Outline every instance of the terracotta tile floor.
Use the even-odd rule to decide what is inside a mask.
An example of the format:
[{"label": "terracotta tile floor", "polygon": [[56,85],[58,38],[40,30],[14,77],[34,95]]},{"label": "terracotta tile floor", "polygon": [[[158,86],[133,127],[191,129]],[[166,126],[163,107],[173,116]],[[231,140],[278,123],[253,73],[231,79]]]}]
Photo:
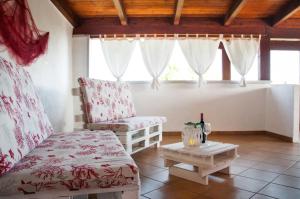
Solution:
[{"label": "terracotta tile floor", "polygon": [[[164,198],[177,199],[245,199],[270,199],[274,198],[285,199],[300,199],[300,144],[293,144],[271,137],[264,135],[212,135],[208,137],[211,140],[239,144],[240,146],[238,150],[240,157],[233,162],[231,175],[216,173],[209,176],[209,185],[206,186],[173,176],[169,176],[168,169],[163,164],[163,160],[159,155],[159,150],[153,147],[132,155],[140,169],[142,186],[141,195],[143,199],[151,198],[156,199]],[[174,143],[180,141],[180,136],[163,136],[163,144]]]}]

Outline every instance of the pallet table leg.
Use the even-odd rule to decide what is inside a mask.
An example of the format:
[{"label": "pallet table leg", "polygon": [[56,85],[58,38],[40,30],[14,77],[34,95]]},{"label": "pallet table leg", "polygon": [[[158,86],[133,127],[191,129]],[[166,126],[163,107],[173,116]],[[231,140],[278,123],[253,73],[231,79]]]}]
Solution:
[{"label": "pallet table leg", "polygon": [[167,167],[172,167],[174,165],[178,164],[178,162],[172,160],[164,159],[164,166]]},{"label": "pallet table leg", "polygon": [[160,142],[157,142],[155,146],[157,147],[155,148],[159,148],[160,146]]},{"label": "pallet table leg", "polygon": [[229,174],[227,175],[231,174],[231,167],[229,166],[225,168],[217,172],[219,172],[225,174]]},{"label": "pallet table leg", "polygon": [[195,182],[205,185],[208,185],[208,176],[201,177],[197,172],[195,172],[191,171],[176,167],[177,166],[173,166],[169,168],[169,173],[172,175],[189,180]]},{"label": "pallet table leg", "polygon": [[193,166],[194,171],[198,171],[197,172],[199,171],[199,167],[197,166]]}]

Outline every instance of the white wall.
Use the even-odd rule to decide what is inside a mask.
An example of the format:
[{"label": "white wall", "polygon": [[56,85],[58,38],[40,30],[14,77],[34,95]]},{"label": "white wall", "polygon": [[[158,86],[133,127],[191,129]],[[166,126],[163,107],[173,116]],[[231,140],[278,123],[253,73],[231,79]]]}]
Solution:
[{"label": "white wall", "polygon": [[[27,68],[31,75],[41,97],[47,113],[52,124],[55,130],[66,130],[68,131],[73,129],[73,106],[71,93],[72,75],[72,27],[62,15],[49,0],[28,0],[29,5],[35,22],[38,28],[41,30],[50,32],[48,50],[45,55],[37,59],[37,61]],[[6,52],[1,52],[3,56],[8,57]]]},{"label": "white wall", "polygon": [[79,76],[88,76],[89,55],[89,50],[88,52],[89,46],[89,37],[87,36],[75,36],[72,38],[72,42],[73,66],[73,87],[78,87],[78,82],[77,80]]},{"label": "white wall", "polygon": [[[88,63],[89,57],[88,51],[89,47],[89,37],[83,36],[79,36],[77,37],[73,37],[72,41],[73,51],[72,50],[73,56],[73,88],[75,88],[79,87],[78,81],[78,77],[88,77],[88,69],[89,61]],[[80,106],[81,105],[80,100],[80,98],[74,95],[73,100],[73,105],[74,115],[81,115],[82,113]],[[74,129],[78,129],[82,128],[83,123],[76,122],[74,125]]]},{"label": "white wall", "polygon": [[248,131],[255,130],[259,131],[264,130],[265,104],[265,95],[268,84],[250,84],[245,89],[236,84],[226,83],[210,83],[202,88],[198,88],[196,83],[185,83],[163,83],[158,91],[155,91],[150,88],[150,84],[146,84],[132,83],[131,86],[133,93],[134,100],[138,115],[160,115],[165,116],[169,119],[164,128],[165,131],[177,131],[182,129],[185,122],[190,121],[196,121],[200,119],[200,112],[204,113],[205,120],[212,123],[212,129],[216,131]]},{"label": "white wall", "polygon": [[285,136],[292,137],[294,142],[298,142],[299,138],[299,86],[295,85],[272,85],[270,89],[268,89],[266,97],[266,120],[265,129],[268,131]]}]

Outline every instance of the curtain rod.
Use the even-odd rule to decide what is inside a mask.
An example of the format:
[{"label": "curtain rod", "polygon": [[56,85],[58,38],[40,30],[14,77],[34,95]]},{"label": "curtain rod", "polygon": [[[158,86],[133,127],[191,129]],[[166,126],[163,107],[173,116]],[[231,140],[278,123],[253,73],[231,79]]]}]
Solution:
[{"label": "curtain rod", "polygon": [[227,39],[234,38],[259,38],[262,36],[264,36],[264,34],[190,34],[186,33],[188,34],[105,34],[95,35],[91,35],[90,38],[95,38],[112,39],[131,38],[131,39],[136,38],[136,39],[143,38],[175,38],[173,39],[180,38],[216,38],[214,39],[223,38]]}]

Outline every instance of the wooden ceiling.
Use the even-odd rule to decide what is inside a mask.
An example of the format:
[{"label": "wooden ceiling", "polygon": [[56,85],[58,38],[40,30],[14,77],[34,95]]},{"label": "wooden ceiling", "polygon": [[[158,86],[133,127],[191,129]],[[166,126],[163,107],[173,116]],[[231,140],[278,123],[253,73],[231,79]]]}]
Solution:
[{"label": "wooden ceiling", "polygon": [[167,18],[173,26],[184,25],[183,18],[189,18],[197,20],[217,21],[219,26],[231,26],[232,24],[241,23],[249,21],[263,21],[265,25],[271,27],[300,29],[300,0],[51,0],[55,5],[75,27],[75,33],[77,27],[85,26],[85,23],[91,23],[92,20],[96,20],[99,23],[107,21],[107,19],[119,18],[119,26],[129,26],[138,19],[154,18],[156,19],[151,21],[157,21],[160,19],[164,22]]}]

